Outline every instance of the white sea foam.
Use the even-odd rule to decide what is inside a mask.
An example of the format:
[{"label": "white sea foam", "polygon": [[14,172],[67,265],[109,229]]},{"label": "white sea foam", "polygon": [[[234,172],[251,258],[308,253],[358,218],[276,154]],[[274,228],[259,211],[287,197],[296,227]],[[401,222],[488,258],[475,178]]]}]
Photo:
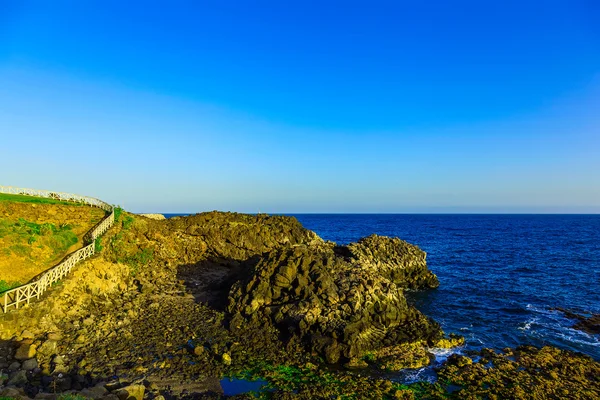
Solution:
[{"label": "white sea foam", "polygon": [[435,364],[440,364],[444,362],[453,354],[462,354],[463,347],[457,347],[449,349],[443,348],[429,348],[428,351],[435,356]]},{"label": "white sea foam", "polygon": [[423,368],[408,370],[403,370],[401,376],[402,382],[407,384],[426,381],[426,382],[433,383],[436,381],[436,376],[432,371],[431,367],[423,367]]},{"label": "white sea foam", "polygon": [[530,330],[532,325],[535,324],[537,324],[539,320],[539,318],[535,317],[532,318],[523,324],[525,325],[519,327],[518,329],[524,331],[528,331]]}]

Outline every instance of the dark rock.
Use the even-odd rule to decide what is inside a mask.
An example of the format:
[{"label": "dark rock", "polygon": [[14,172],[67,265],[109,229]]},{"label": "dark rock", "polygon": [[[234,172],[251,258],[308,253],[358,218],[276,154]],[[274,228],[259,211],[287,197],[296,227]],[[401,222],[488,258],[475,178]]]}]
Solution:
[{"label": "dark rock", "polygon": [[8,368],[9,371],[15,371],[21,368],[21,364],[19,362],[15,361],[16,362],[11,363]]},{"label": "dark rock", "polygon": [[17,386],[25,385],[28,382],[27,373],[25,370],[20,370],[15,372],[10,376],[10,377],[7,383],[8,386],[12,385]]},{"label": "dark rock", "polygon": [[590,334],[600,334],[600,314],[594,314],[587,316],[581,315],[565,309],[561,308],[555,308],[551,310],[559,311],[565,314],[566,317],[572,319],[579,321],[573,325],[573,328]]},{"label": "dark rock", "polygon": [[299,245],[274,251],[264,256],[250,272],[248,278],[237,283],[231,289],[228,311],[233,314],[231,325],[234,330],[247,320],[258,323],[273,323],[285,333],[298,334],[307,344],[310,350],[319,352],[331,363],[363,356],[368,351],[398,343],[418,341],[435,342],[443,335],[439,325],[408,304],[401,287],[434,287],[438,279],[427,270],[424,261],[424,253],[417,248],[397,239],[372,236],[346,248],[336,247],[332,244]]},{"label": "dark rock", "polygon": [[35,358],[24,361],[22,364],[22,369],[25,369],[23,370],[28,371],[36,369],[38,367],[38,363],[36,359]]},{"label": "dark rock", "polygon": [[99,399],[104,397],[108,392],[108,391],[105,387],[101,385],[97,385],[97,386],[90,388],[86,388],[82,390],[79,394],[84,397],[86,398],[93,399]]}]

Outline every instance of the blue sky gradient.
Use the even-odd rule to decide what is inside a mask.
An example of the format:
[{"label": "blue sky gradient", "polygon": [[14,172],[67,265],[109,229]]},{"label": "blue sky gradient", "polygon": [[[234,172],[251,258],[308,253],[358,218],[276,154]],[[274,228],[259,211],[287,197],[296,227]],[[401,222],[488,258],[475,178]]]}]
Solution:
[{"label": "blue sky gradient", "polygon": [[600,3],[593,1],[320,2],[242,1],[171,2],[55,1],[0,1],[0,184],[65,191],[95,196],[137,212],[196,212],[213,209],[253,212],[600,212],[600,23]]}]

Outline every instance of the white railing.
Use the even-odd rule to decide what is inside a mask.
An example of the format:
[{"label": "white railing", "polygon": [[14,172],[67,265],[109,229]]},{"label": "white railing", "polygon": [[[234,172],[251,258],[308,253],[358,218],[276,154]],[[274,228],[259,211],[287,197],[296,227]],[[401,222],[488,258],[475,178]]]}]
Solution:
[{"label": "white railing", "polygon": [[5,314],[11,306],[18,309],[22,304],[29,304],[31,299],[40,297],[51,285],[69,274],[72,269],[79,261],[84,260],[95,254],[95,240],[106,232],[114,223],[114,208],[109,204],[94,198],[74,194],[42,190],[12,187],[0,185],[0,193],[41,197],[84,204],[102,209],[110,213],[84,236],[84,247],[70,254],[59,264],[45,272],[35,280],[29,283],[9,290],[1,294],[2,298],[1,308]]}]

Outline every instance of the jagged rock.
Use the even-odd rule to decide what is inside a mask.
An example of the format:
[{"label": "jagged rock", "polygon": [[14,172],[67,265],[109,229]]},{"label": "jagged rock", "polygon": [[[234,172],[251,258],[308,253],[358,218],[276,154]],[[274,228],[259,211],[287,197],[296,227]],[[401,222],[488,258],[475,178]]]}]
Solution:
[{"label": "jagged rock", "polygon": [[[404,342],[424,341],[431,344],[441,338],[442,332],[438,324],[425,316],[407,303],[401,286],[420,287],[429,287],[438,280],[424,266],[424,253],[400,240],[374,236],[347,247],[335,246],[331,243],[321,244],[299,245],[276,250],[262,257],[250,273],[248,278],[235,284],[231,289],[228,310],[233,316],[231,324],[233,328],[242,324],[247,320],[258,323],[273,323],[284,332],[300,335],[312,350],[320,353],[331,363],[337,363],[341,358],[350,359],[360,357],[372,350]],[[409,284],[404,284],[403,277],[410,278]]]},{"label": "jagged rock", "polygon": [[162,214],[151,213],[149,214],[137,214],[139,215],[143,217],[144,217],[155,220],[164,220],[167,218]]},{"label": "jagged rock", "polygon": [[221,357],[223,364],[227,365],[231,365],[232,361],[231,356],[227,353],[223,353]]},{"label": "jagged rock", "polygon": [[54,393],[37,393],[35,397],[33,398],[36,400],[55,400],[59,398],[59,395]]},{"label": "jagged rock", "polygon": [[86,388],[82,390],[79,394],[84,397],[90,399],[99,399],[104,397],[108,392],[108,391],[105,387],[101,385],[98,385],[91,388]]},{"label": "jagged rock", "polygon": [[15,355],[15,359],[20,360],[25,360],[30,359],[34,357],[36,353],[36,346],[33,344],[23,344],[18,347],[18,348]]},{"label": "jagged rock", "polygon": [[36,359],[35,358],[31,358],[33,359],[25,360],[22,364],[22,369],[26,371],[29,371],[34,369],[38,367],[38,363]]},{"label": "jagged rock", "polygon": [[120,400],[143,400],[145,389],[144,385],[131,385],[117,390],[115,393]]},{"label": "jagged rock", "polygon": [[365,269],[369,269],[372,273],[381,275],[400,287],[414,289],[435,288],[439,286],[439,282],[435,274],[428,270],[426,263],[426,253],[416,246],[397,238],[385,237],[373,234],[347,246],[353,258]]},{"label": "jagged rock", "polygon": [[28,330],[24,330],[21,335],[22,338],[25,339],[34,339],[35,337],[35,336],[32,332]]},{"label": "jagged rock", "polygon": [[596,334],[600,334],[600,314],[592,314],[588,316],[578,314],[566,309],[562,308],[555,308],[550,310],[556,310],[564,313],[567,318],[573,319],[579,321],[573,325],[573,329],[576,329],[592,335]]},{"label": "jagged rock", "polygon": [[457,354],[453,354],[449,356],[447,360],[446,365],[453,365],[458,367],[462,367],[473,364],[473,362],[471,358],[461,355]]},{"label": "jagged rock", "polygon": [[57,342],[53,340],[45,340],[47,341],[43,342],[37,350],[37,352],[43,355],[50,356],[54,355],[57,349]]},{"label": "jagged rock", "polygon": [[10,399],[15,399],[19,398],[24,395],[23,389],[19,389],[11,387],[6,387],[8,388],[0,389],[0,397]]},{"label": "jagged rock", "polygon": [[462,336],[454,334],[451,333],[448,337],[443,338],[434,343],[433,342],[433,347],[442,348],[448,349],[463,345],[465,342],[465,338]]},{"label": "jagged rock", "polygon": [[8,386],[20,386],[26,384],[28,381],[27,376],[27,372],[24,370],[19,370],[12,374],[7,383]]},{"label": "jagged rock", "polygon": [[9,371],[15,371],[21,368],[21,364],[19,362],[15,361],[16,362],[11,363],[8,368]]},{"label": "jagged rock", "polygon": [[62,335],[60,333],[56,332],[52,332],[47,335],[47,339],[53,341],[57,341],[62,339]]}]

